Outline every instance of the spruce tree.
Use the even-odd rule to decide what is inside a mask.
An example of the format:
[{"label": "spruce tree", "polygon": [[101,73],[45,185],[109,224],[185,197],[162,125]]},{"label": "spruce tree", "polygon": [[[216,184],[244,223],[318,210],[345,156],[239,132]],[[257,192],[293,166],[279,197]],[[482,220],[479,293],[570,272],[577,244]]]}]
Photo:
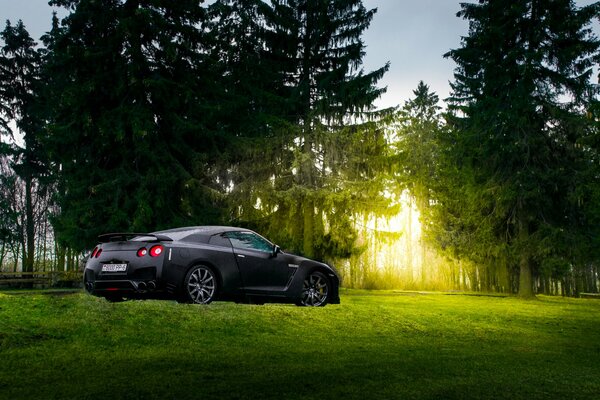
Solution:
[{"label": "spruce tree", "polygon": [[374,86],[387,70],[388,65],[366,74],[361,67],[365,49],[361,37],[377,10],[367,10],[360,0],[292,0],[288,1],[272,0],[268,8],[262,8],[264,23],[264,64],[269,70],[275,84],[269,91],[271,98],[278,101],[268,114],[277,116],[278,125],[274,126],[265,145],[254,150],[248,160],[254,160],[252,172],[242,164],[235,168],[233,198],[237,200],[237,215],[243,221],[249,221],[272,235],[286,247],[313,257],[347,256],[354,250],[356,234],[353,228],[353,219],[357,213],[378,208],[385,209],[386,200],[382,198],[383,186],[381,180],[374,180],[385,149],[383,130],[374,120],[373,102],[384,91]]},{"label": "spruce tree", "polygon": [[148,231],[210,219],[211,215],[199,215],[209,198],[201,183],[207,161],[203,154],[211,153],[217,144],[203,124],[212,115],[213,107],[205,100],[215,83],[202,58],[202,30],[198,27],[207,17],[198,0],[172,1],[128,0],[55,0],[52,4],[66,7],[72,12],[46,37],[53,52],[45,72],[53,86],[50,90],[51,137],[47,143],[58,175],[60,214],[54,218],[58,239],[78,250],[92,246],[98,234],[108,231]]},{"label": "spruce tree", "polygon": [[[396,192],[400,194],[407,189],[409,197],[409,213],[412,213],[412,203],[415,202],[420,214],[420,219],[424,237],[431,226],[429,205],[432,198],[432,189],[439,177],[438,171],[439,161],[438,138],[443,127],[439,102],[439,97],[421,80],[413,92],[414,97],[405,102],[404,106],[396,113],[391,146],[394,152],[393,159],[394,171],[393,175],[396,185]],[[407,240],[407,276],[413,277],[412,264],[413,255],[411,242]],[[425,244],[423,239],[421,245],[422,252],[421,279],[422,284],[426,280],[425,267]],[[412,219],[409,214],[407,231],[408,238],[412,238]]]},{"label": "spruce tree", "polygon": [[[264,15],[267,6],[262,0],[218,0],[208,7],[211,24],[207,24],[207,42],[210,48],[210,56],[219,72],[219,83],[224,89],[219,95],[220,111],[218,129],[226,136],[249,139],[270,137],[275,126],[281,123],[280,119],[283,100],[275,95],[278,86],[276,72],[277,66],[273,64],[265,45],[266,24]],[[237,147],[234,140],[230,145]]]},{"label": "spruce tree", "polygon": [[[40,141],[44,134],[45,122],[41,114],[39,95],[41,86],[40,73],[43,55],[21,21],[13,26],[8,20],[5,28],[0,34],[3,44],[0,50],[0,129],[14,138],[15,133],[10,130],[7,121],[14,121],[19,132],[23,137],[24,147],[4,144],[0,149],[0,153],[10,157],[12,168],[24,186],[24,214],[22,220],[22,232],[18,232],[17,235],[22,247],[23,271],[33,271],[35,247],[35,228],[34,202],[39,192],[44,191],[46,170],[44,152],[40,147]],[[16,210],[7,210],[10,214]],[[21,183],[12,182],[13,186]]]},{"label": "spruce tree", "polygon": [[439,98],[436,93],[430,91],[430,87],[421,81],[413,92],[414,98],[408,100],[396,116],[395,130],[396,140],[393,146],[398,154],[396,165],[398,170],[397,177],[402,187],[408,189],[418,202],[417,207],[420,211],[425,211],[431,198],[429,188],[433,185],[436,178],[438,147],[437,139],[442,128],[441,108],[438,104]]},{"label": "spruce tree", "polygon": [[453,162],[458,178],[453,201],[459,203],[447,209],[461,212],[463,231],[458,231],[463,239],[484,244],[493,239],[492,248],[504,248],[511,264],[519,267],[519,296],[533,295],[533,278],[550,253],[558,251],[557,257],[565,258],[569,255],[554,248],[566,231],[575,226],[570,210],[577,206],[572,197],[578,183],[584,168],[578,160],[586,158],[586,150],[581,141],[589,125],[585,111],[589,105],[590,79],[599,44],[589,27],[590,21],[598,15],[599,3],[578,9],[571,0],[517,0],[509,3],[495,0],[481,0],[476,3],[464,3],[458,16],[469,20],[469,35],[463,38],[461,47],[445,54],[457,63],[450,104],[450,121],[456,133],[449,140]]}]

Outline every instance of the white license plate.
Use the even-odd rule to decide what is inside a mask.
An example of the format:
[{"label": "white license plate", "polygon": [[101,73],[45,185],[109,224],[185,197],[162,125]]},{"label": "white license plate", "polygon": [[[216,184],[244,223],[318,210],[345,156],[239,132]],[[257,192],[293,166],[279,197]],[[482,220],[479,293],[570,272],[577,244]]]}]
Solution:
[{"label": "white license plate", "polygon": [[104,264],[102,267],[102,272],[126,272],[127,268],[127,264]]}]

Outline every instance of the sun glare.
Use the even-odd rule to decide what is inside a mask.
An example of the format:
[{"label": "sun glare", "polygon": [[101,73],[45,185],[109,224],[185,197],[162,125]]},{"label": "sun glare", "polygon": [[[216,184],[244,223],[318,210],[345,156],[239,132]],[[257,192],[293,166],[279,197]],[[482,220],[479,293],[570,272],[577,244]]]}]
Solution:
[{"label": "sun glare", "polygon": [[412,197],[405,189],[399,197],[395,205],[400,205],[399,211],[396,215],[383,217],[372,215],[368,216],[364,225],[356,224],[361,244],[365,245],[365,252],[354,263],[358,262],[369,266],[368,268],[387,275],[400,277],[405,281],[412,282],[420,277],[425,257],[423,245],[421,239],[421,231],[420,214]]}]

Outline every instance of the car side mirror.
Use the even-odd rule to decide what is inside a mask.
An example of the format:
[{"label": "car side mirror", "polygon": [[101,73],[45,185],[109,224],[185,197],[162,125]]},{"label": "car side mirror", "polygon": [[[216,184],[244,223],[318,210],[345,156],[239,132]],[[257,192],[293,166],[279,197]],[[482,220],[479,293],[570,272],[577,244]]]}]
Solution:
[{"label": "car side mirror", "polygon": [[278,253],[281,253],[281,249],[278,245],[274,245],[273,248],[272,253],[272,257],[276,257]]}]

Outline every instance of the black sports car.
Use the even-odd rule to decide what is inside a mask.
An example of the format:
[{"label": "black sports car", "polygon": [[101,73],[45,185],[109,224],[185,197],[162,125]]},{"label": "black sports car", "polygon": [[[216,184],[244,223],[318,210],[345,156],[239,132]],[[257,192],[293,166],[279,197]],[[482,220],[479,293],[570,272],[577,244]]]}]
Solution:
[{"label": "black sports car", "polygon": [[200,226],[174,229],[150,233],[112,233],[99,236],[99,243],[89,256],[84,273],[84,286],[89,293],[115,302],[127,298],[150,298],[173,297],[185,302],[207,304],[216,299],[261,304],[265,302],[289,302],[305,306],[323,306],[329,303],[339,304],[339,278],[334,269],[326,264],[284,252],[278,247],[253,231],[241,228],[214,226]]}]

